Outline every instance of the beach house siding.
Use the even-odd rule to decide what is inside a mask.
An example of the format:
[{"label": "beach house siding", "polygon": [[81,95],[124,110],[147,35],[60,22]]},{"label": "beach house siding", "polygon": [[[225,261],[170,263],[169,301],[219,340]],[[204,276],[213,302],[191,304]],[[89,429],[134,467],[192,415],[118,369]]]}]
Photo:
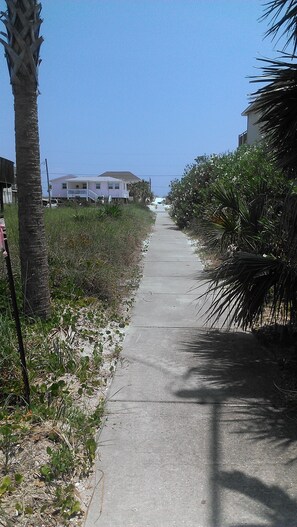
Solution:
[{"label": "beach house siding", "polygon": [[259,120],[259,113],[255,113],[253,103],[240,115],[247,117],[247,130],[242,134],[240,134],[238,144],[239,146],[245,143],[251,145],[262,139],[263,135],[260,129],[260,126],[257,121]]},{"label": "beach house siding", "polygon": [[67,199],[67,185],[66,181],[70,179],[75,178],[75,176],[68,175],[66,176],[62,176],[58,178],[51,180],[51,196],[54,198],[63,198]]}]

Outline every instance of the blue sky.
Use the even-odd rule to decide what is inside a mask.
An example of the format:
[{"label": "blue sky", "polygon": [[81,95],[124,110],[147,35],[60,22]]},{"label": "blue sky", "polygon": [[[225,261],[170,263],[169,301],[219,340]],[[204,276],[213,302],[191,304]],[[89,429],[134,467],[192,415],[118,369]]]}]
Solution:
[{"label": "blue sky", "polygon": [[[245,130],[246,122],[241,113],[248,104],[248,95],[253,89],[247,77],[258,73],[256,58],[277,56],[269,39],[262,40],[267,24],[258,20],[263,13],[263,1],[257,0],[43,0],[41,33],[45,40],[41,48],[39,116],[42,169],[42,176],[45,183],[44,159],[47,158],[51,178],[65,174],[96,175],[109,170],[128,170],[145,179],[151,178],[155,195],[166,195],[171,180],[182,175],[186,165],[192,163],[198,155],[231,151],[236,148],[238,134]],[[1,156],[14,160],[13,101],[4,54],[0,58],[0,120]],[[0,0],[0,9],[5,10],[5,2]]]}]

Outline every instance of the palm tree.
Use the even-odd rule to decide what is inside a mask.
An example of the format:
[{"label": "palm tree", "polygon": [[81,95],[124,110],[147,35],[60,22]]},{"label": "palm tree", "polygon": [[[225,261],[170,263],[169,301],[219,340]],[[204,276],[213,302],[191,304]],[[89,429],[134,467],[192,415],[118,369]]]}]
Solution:
[{"label": "palm tree", "polygon": [[144,180],[143,180],[132,183],[128,185],[129,194],[133,199],[134,201],[143,203],[144,205],[147,201],[151,201],[153,199],[153,195],[150,188],[150,183]]},{"label": "palm tree", "polygon": [[219,320],[234,324],[246,329],[261,321],[264,312],[267,320],[289,324],[292,328],[296,327],[297,319],[297,195],[293,192],[287,195],[281,207],[281,217],[270,226],[270,236],[267,254],[259,251],[259,241],[262,252],[264,247],[261,233],[255,239],[255,250],[247,252],[239,246],[239,250],[235,252],[218,267],[208,273],[210,282],[207,294],[211,294],[211,304],[209,310],[209,321],[214,323]]},{"label": "palm tree", "polygon": [[6,0],[7,11],[1,15],[4,24],[6,28],[5,39],[0,39],[5,49],[14,100],[15,120],[15,132],[18,202],[21,271],[24,299],[24,308],[26,314],[34,316],[47,317],[50,311],[50,302],[47,255],[42,200],[37,100],[38,90],[38,80],[39,52],[43,38],[39,36],[40,28],[42,21],[40,17],[41,4],[34,0]]},{"label": "palm tree", "polygon": [[214,183],[212,187],[212,195],[218,205],[208,218],[213,229],[209,231],[210,241],[214,244],[220,245],[220,250],[225,251],[232,246],[237,250],[251,250],[253,253],[257,247],[261,251],[263,244],[262,235],[263,227],[262,223],[263,218],[267,219],[267,210],[272,201],[267,199],[267,192],[269,192],[267,185],[264,181],[260,181],[253,185],[250,185],[253,192],[252,197],[248,196],[244,196],[232,185],[224,185],[220,182]]},{"label": "palm tree", "polygon": [[[279,205],[280,213],[274,223],[276,232],[271,235],[271,240],[275,242],[270,245],[268,254],[261,254],[258,247],[248,252],[240,251],[234,254],[215,270],[211,272],[209,292],[213,295],[208,317],[214,322],[222,318],[246,329],[261,319],[262,315],[268,311],[271,320],[289,323],[293,328],[297,323],[297,202],[296,185],[292,184],[292,189]],[[261,115],[259,122],[273,151],[274,159],[288,177],[295,180],[297,176],[297,66],[296,62],[297,36],[297,0],[271,0],[266,5],[266,10],[262,18],[271,17],[270,26],[266,34],[274,37],[282,30],[281,36],[287,37],[283,47],[283,56],[278,60],[264,60],[263,76],[252,81],[265,83],[254,95],[254,109]],[[292,42],[293,50],[291,54],[284,51]]]}]

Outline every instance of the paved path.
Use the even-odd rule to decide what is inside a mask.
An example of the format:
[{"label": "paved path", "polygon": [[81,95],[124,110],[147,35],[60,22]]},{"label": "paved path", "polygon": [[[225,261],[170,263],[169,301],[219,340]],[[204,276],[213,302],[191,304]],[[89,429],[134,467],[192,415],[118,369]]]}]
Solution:
[{"label": "paved path", "polygon": [[156,224],[145,260],[144,274],[133,311],[131,325],[124,343],[123,360],[117,370],[107,406],[108,418],[99,438],[100,459],[96,471],[97,483],[85,527],[263,527],[297,527],[297,423],[276,405],[272,366],[251,334],[206,329],[199,313],[198,291],[194,289],[203,278],[202,266],[185,235],[177,230],[166,213],[159,208]]}]

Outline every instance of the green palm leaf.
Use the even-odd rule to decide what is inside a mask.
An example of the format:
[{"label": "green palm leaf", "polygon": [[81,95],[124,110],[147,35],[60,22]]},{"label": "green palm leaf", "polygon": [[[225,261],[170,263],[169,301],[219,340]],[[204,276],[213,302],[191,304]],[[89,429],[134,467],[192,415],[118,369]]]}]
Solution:
[{"label": "green palm leaf", "polygon": [[271,23],[270,27],[267,31],[265,36],[272,36],[274,39],[280,29],[284,29],[280,37],[287,35],[287,40],[284,46],[284,50],[292,41],[293,45],[293,54],[295,53],[297,46],[297,0],[271,0],[266,3],[266,9],[261,19],[265,19],[271,16]]},{"label": "green palm leaf", "polygon": [[281,60],[270,60],[266,59],[261,61],[268,65],[262,67],[263,75],[257,78],[253,78],[252,82],[264,82],[266,85],[253,94],[253,108],[255,112],[259,114],[259,122],[262,131],[267,137],[272,148],[272,156],[280,168],[285,169],[289,175],[293,176],[297,170],[297,106],[296,102],[297,98],[297,64],[285,62]]},{"label": "green palm leaf", "polygon": [[227,323],[247,329],[261,319],[266,308],[269,310],[269,316],[271,320],[281,315],[284,322],[294,322],[297,299],[297,266],[276,258],[255,254],[240,252],[235,254],[216,269],[209,273],[209,287],[207,295],[211,295],[212,299],[207,314],[207,321],[215,324],[220,320],[223,325]]},{"label": "green palm leaf", "polygon": [[228,208],[232,210],[237,212],[239,209],[239,199],[237,194],[234,188],[230,187],[226,187],[219,182],[214,184],[212,188],[212,193],[219,203],[221,208]]}]

